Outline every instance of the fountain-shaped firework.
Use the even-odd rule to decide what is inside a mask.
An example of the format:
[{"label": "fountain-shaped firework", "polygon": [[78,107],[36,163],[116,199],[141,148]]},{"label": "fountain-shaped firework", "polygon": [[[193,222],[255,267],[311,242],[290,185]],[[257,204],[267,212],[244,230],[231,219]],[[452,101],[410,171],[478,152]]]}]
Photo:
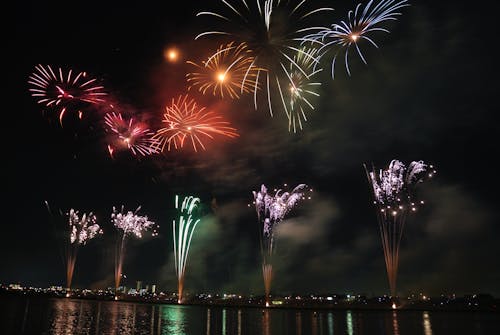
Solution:
[{"label": "fountain-shaped firework", "polygon": [[173,244],[176,274],[178,279],[178,304],[182,303],[183,299],[183,293],[185,272],[189,250],[193,234],[196,227],[200,220],[193,218],[194,213],[193,211],[198,207],[200,200],[199,198],[191,196],[186,196],[180,205],[179,202],[179,196],[176,194],[175,201],[175,206],[179,211],[179,219],[177,222],[173,219]]},{"label": "fountain-shaped firework", "polygon": [[416,211],[418,204],[424,204],[423,200],[418,203],[413,199],[415,187],[418,183],[422,182],[426,176],[431,178],[436,172],[432,165],[428,165],[421,161],[412,161],[407,168],[402,162],[392,159],[387,170],[379,170],[378,175],[375,171],[375,166],[371,171],[365,166],[368,180],[371,184],[374,198],[374,203],[377,208],[377,215],[383,247],[386,266],[391,294],[394,298],[396,294],[396,283],[399,261],[399,249],[405,223],[408,214]]},{"label": "fountain-shaped firework", "polygon": [[274,248],[274,229],[298,203],[300,200],[305,199],[305,195],[307,184],[299,184],[290,192],[284,192],[280,189],[276,190],[274,196],[268,194],[266,186],[262,184],[259,192],[253,191],[254,199],[254,204],[256,209],[259,225],[261,227],[260,238],[262,258],[262,267],[266,299],[266,306],[269,306],[269,298],[273,273],[272,272],[272,259]]},{"label": "fountain-shaped firework", "polygon": [[78,249],[81,245],[85,245],[87,242],[103,232],[99,225],[96,222],[97,220],[95,215],[91,212],[88,214],[84,213],[80,218],[79,212],[71,208],[67,214],[69,227],[69,237],[65,252],[66,254],[66,286],[69,294],[71,287]]},{"label": "fountain-shaped firework", "polygon": [[115,294],[116,294],[120,285],[122,274],[123,261],[125,252],[125,241],[127,236],[132,235],[136,236],[138,238],[142,238],[143,232],[152,230],[152,236],[157,236],[158,232],[157,231],[158,226],[152,221],[149,221],[147,216],[142,216],[137,214],[141,207],[139,206],[134,212],[130,211],[125,212],[123,205],[120,212],[114,207],[110,219],[119,232],[116,246],[115,261]]}]

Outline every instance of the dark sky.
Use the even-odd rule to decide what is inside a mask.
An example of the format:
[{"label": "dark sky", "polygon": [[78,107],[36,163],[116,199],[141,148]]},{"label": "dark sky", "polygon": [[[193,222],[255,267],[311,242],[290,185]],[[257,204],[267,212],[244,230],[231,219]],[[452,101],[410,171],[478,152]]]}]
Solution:
[{"label": "dark sky", "polygon": [[[439,174],[417,190],[427,204],[408,220],[402,243],[398,290],[403,294],[414,292],[467,294],[487,291],[499,296],[500,262],[497,165],[493,163],[498,156],[498,92],[493,13],[485,1],[464,4],[451,1],[412,1],[398,22],[391,24],[391,34],[379,36],[380,50],[364,46],[368,66],[353,58],[351,78],[341,71],[334,81],[329,76],[326,58],[320,98],[302,133],[288,133],[286,117],[278,112],[272,119],[265,110],[253,110],[250,97],[231,102],[196,96],[225,115],[240,131],[240,138],[210,142],[205,152],[174,152],[138,160],[125,151],[110,160],[96,115],[63,128],[38,106],[28,91],[27,79],[38,63],[84,70],[103,80],[112,100],[151,121],[159,118],[166,103],[186,90],[186,65],[164,62],[163,49],[175,44],[187,59],[200,60],[220,44],[215,40],[194,41],[194,36],[205,28],[194,14],[217,5],[188,0],[174,3],[146,1],[132,3],[87,1],[64,6],[39,2],[24,2],[17,4],[4,53],[12,60],[5,62],[7,94],[3,99],[4,129],[2,227],[0,238],[0,282],[43,286],[64,284],[65,277],[60,245],[62,217],[49,216],[43,202],[48,201],[54,211],[75,208],[85,212],[94,211],[105,232],[103,237],[92,241],[79,252],[74,281],[76,287],[106,287],[112,285],[115,231],[109,220],[112,206],[142,207],[142,212],[161,225],[159,238],[129,239],[124,268],[130,286],[137,280],[158,284],[160,289],[174,291],[176,286],[171,237],[175,193],[197,195],[202,199],[204,216],[194,237],[187,269],[186,291],[263,293],[255,211],[246,206],[261,183],[272,185],[306,183],[315,189],[314,200],[303,204],[279,227],[273,288],[277,293],[340,292],[379,294],[389,292],[375,214],[362,164],[369,161],[381,167],[396,157],[405,162],[421,159],[435,165]],[[331,23],[339,21],[356,2],[334,2]],[[215,213],[209,206],[214,197],[219,207]]]}]

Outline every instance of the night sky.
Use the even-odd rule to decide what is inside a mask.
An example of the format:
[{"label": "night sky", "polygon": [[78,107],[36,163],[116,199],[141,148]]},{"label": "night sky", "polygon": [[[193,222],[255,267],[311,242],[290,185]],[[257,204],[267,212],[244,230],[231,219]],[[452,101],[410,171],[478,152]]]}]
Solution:
[{"label": "night sky", "polygon": [[[500,295],[500,217],[498,211],[499,178],[495,161],[498,155],[498,60],[493,48],[496,43],[496,19],[486,0],[464,4],[452,1],[412,1],[399,20],[390,24],[391,35],[378,35],[379,49],[364,45],[368,66],[353,57],[350,78],[340,66],[335,81],[330,78],[327,58],[317,107],[300,133],[289,133],[285,115],[277,111],[272,119],[266,109],[253,110],[251,95],[234,101],[193,94],[199,100],[224,115],[240,131],[240,138],[210,141],[205,152],[193,153],[191,149],[138,159],[127,152],[118,153],[113,161],[108,155],[98,112],[89,112],[80,123],[69,122],[64,128],[29,95],[27,79],[38,63],[83,70],[102,80],[112,100],[152,123],[160,119],[165,105],[187,89],[185,60],[200,61],[220,44],[216,39],[193,40],[206,27],[194,14],[214,8],[219,2],[181,1],[99,2],[94,0],[61,5],[38,2],[18,2],[7,38],[4,84],[8,86],[3,99],[3,192],[0,244],[0,282],[42,286],[65,284],[65,271],[61,255],[61,229],[66,221],[60,215],[49,215],[43,201],[48,201],[54,213],[75,208],[83,212],[94,211],[105,234],[80,249],[73,281],[75,287],[105,288],[113,285],[113,271],[115,230],[110,221],[111,207],[123,205],[131,211],[141,205],[141,211],[160,225],[160,237],[128,240],[124,269],[126,286],[134,286],[136,280],[158,285],[160,290],[176,290],[170,224],[175,217],[174,194],[194,194],[201,197],[203,218],[195,233],[189,256],[185,288],[187,292],[236,292],[263,294],[257,221],[254,209],[247,206],[262,183],[271,186],[306,183],[315,189],[313,200],[302,203],[277,230],[274,293],[352,292],[372,295],[389,293],[378,227],[363,163],[384,167],[392,159],[423,160],[437,167],[436,177],[418,186],[418,196],[427,202],[407,223],[401,246],[398,291],[403,295],[411,292],[468,294],[482,292]],[[345,18],[347,11],[358,3],[347,1],[330,3],[336,10],[331,13],[331,24]],[[172,45],[182,51],[183,60],[175,64],[164,61],[163,50]]]}]

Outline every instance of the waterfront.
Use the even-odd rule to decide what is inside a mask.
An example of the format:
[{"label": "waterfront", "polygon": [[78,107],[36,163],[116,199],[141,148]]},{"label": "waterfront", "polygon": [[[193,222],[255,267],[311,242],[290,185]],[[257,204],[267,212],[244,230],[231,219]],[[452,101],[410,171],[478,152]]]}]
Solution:
[{"label": "waterfront", "polygon": [[492,312],[427,311],[405,310],[396,311],[342,310],[279,309],[195,306],[183,306],[164,304],[146,304],[138,303],[59,298],[35,297],[3,297],[0,309],[1,317],[0,333],[5,334],[157,334],[180,335],[219,334],[227,335],[238,334],[266,335],[277,334],[323,335],[344,334],[351,335],[374,334],[412,335],[467,334],[500,334],[500,314]]}]

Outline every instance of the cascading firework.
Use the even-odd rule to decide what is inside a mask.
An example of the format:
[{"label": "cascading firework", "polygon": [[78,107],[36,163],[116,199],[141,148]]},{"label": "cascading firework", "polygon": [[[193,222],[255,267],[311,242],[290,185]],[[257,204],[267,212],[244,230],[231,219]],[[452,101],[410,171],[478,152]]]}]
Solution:
[{"label": "cascading firework", "polygon": [[421,161],[413,161],[406,167],[400,160],[392,160],[387,170],[380,170],[377,174],[374,166],[370,171],[365,164],[367,177],[372,189],[374,199],[373,203],[377,208],[377,217],[379,225],[391,295],[396,297],[396,284],[399,262],[399,254],[400,244],[406,219],[409,214],[416,211],[418,204],[424,204],[423,200],[417,203],[414,199],[414,191],[417,184],[423,181],[425,177],[432,177],[436,172],[432,165],[428,165]]},{"label": "cascading firework", "polygon": [[266,306],[269,306],[269,299],[273,274],[272,258],[274,253],[274,239],[275,241],[274,229],[297,204],[301,200],[306,198],[305,194],[307,186],[306,184],[300,184],[294,188],[291,192],[284,192],[280,189],[275,189],[274,196],[269,195],[266,187],[262,183],[260,191],[253,191],[254,199],[254,203],[258,218],[260,242],[262,258],[262,267],[265,290],[266,302]]},{"label": "cascading firework", "polygon": [[123,205],[120,212],[114,206],[111,216],[111,220],[118,231],[118,235],[115,256],[115,294],[117,294],[121,281],[123,266],[123,261],[125,253],[125,246],[126,236],[133,235],[138,238],[142,238],[144,232],[152,230],[152,236],[158,236],[157,225],[153,222],[148,220],[148,216],[142,216],[137,214],[141,207],[139,206],[134,212],[130,211],[125,212]]},{"label": "cascading firework", "polygon": [[183,201],[179,205],[179,196],[176,194],[175,201],[175,208],[179,210],[179,218],[177,222],[173,219],[173,244],[176,274],[178,279],[178,304],[182,303],[183,299],[183,294],[185,273],[188,255],[192,237],[196,227],[201,220],[198,218],[194,218],[194,211],[198,206],[200,199],[192,196],[186,196]]},{"label": "cascading firework", "polygon": [[71,289],[72,281],[77,255],[78,250],[81,245],[86,245],[87,242],[103,232],[99,225],[96,222],[97,220],[95,215],[91,212],[88,214],[84,213],[80,218],[79,212],[71,208],[67,214],[69,227],[69,237],[67,241],[65,250],[66,252],[66,280],[67,294],[68,296]]}]

